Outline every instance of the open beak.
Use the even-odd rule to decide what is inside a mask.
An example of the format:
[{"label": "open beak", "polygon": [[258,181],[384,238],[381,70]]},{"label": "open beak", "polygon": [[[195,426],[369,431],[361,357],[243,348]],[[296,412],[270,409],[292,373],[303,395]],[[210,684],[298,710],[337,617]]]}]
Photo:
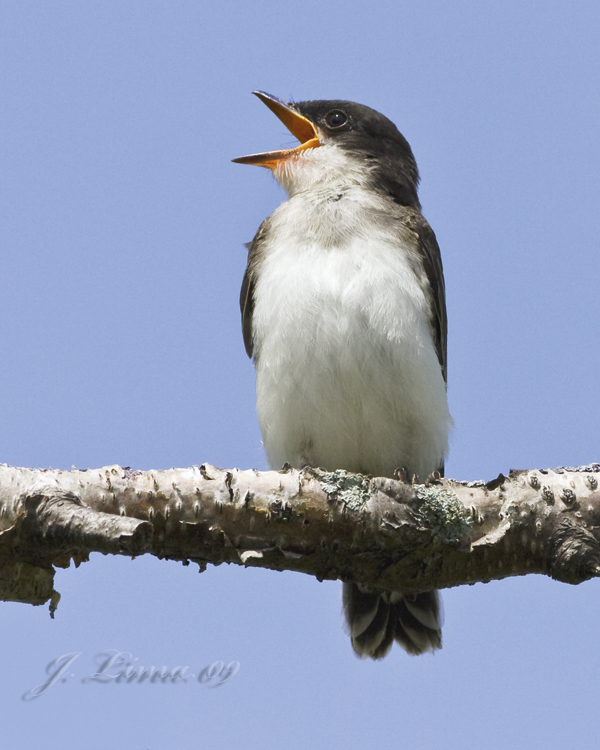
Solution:
[{"label": "open beak", "polygon": [[262,166],[271,169],[275,168],[279,163],[287,159],[292,158],[303,150],[320,146],[317,129],[312,122],[300,114],[288,104],[273,96],[261,91],[254,91],[253,93],[277,116],[294,136],[300,141],[300,145],[293,149],[269,152],[240,157],[231,161],[238,163]]}]

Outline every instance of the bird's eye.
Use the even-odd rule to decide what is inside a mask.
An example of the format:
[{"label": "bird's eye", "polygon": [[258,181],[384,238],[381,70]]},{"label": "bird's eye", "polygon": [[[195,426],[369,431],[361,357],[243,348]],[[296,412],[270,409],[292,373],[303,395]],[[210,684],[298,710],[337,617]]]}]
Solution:
[{"label": "bird's eye", "polygon": [[346,115],[343,111],[339,110],[333,110],[326,114],[325,119],[327,126],[333,129],[339,128],[346,124],[348,119]]}]

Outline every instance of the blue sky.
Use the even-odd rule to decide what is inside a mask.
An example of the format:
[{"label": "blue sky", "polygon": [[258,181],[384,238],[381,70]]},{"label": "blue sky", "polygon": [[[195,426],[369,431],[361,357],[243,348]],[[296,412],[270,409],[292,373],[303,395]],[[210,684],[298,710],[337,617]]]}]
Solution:
[{"label": "blue sky", "polygon": [[[208,463],[225,466],[266,468],[255,414],[253,369],[242,345],[237,299],[245,262],[244,244],[284,196],[267,171],[231,164],[235,156],[291,145],[291,135],[250,92],[257,87],[286,99],[344,98],[370,105],[393,119],[413,147],[422,174],[421,201],[441,245],[446,275],[449,323],[449,397],[455,424],[446,473],[457,478],[486,479],[511,469],[575,465],[598,460],[599,179],[599,26],[596,2],[306,2],[301,5],[265,2],[38,2],[6,0],[0,8],[0,212],[1,216],[0,461],[29,467],[83,468],[115,463],[145,469]],[[367,747],[554,748],[594,742],[597,736],[599,582],[570,587],[535,576],[445,591],[444,649],[433,657],[410,658],[397,648],[380,664],[355,660],[341,626],[339,586],[298,575],[220,566],[198,575],[197,567],[143,558],[134,561],[94,555],[89,563],[57,573],[56,586],[64,597],[52,622],[45,607],[1,605],[3,739],[7,747],[124,748],[128,749],[264,747]],[[109,649],[129,652],[141,665],[186,666],[196,674],[215,662],[240,661],[238,673],[217,689],[194,680],[171,685],[81,681],[97,670],[97,655]],[[64,654],[81,652],[68,677],[32,702],[21,697],[46,679],[45,665]]]}]

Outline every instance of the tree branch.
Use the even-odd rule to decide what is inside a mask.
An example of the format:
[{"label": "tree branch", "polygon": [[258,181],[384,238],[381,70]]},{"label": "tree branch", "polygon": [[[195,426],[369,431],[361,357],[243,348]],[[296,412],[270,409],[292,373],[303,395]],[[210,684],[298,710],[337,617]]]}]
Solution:
[{"label": "tree branch", "polygon": [[538,572],[573,585],[600,574],[600,465],[550,470],[513,471],[488,483],[433,479],[428,485],[413,485],[402,481],[312,469],[275,472],[222,470],[206,464],[200,467],[144,472],[113,466],[87,471],[33,470],[0,466],[0,599],[40,604],[50,600],[52,613],[60,598],[53,588],[53,568],[86,561],[92,552],[133,556],[149,553],[161,558],[198,562],[202,571],[209,564],[233,563],[249,566],[303,572],[324,579],[359,581],[375,590],[399,590],[410,593]]}]

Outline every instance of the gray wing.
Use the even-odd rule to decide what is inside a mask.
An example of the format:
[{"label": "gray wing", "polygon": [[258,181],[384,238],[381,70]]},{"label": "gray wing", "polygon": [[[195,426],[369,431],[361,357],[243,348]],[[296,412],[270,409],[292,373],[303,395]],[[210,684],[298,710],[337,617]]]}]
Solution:
[{"label": "gray wing", "polygon": [[444,379],[447,383],[447,320],[444,277],[440,250],[434,232],[423,216],[418,211],[408,210],[402,222],[418,237],[418,248],[421,255],[424,271],[431,290],[430,324],[438,358]]},{"label": "gray wing", "polygon": [[245,271],[242,283],[240,295],[240,306],[242,321],[242,330],[245,349],[248,356],[252,359],[253,351],[252,326],[252,316],[254,303],[253,298],[255,278],[250,262],[249,262]]},{"label": "gray wing", "polygon": [[[416,236],[418,240],[418,249],[421,256],[424,271],[431,290],[430,319],[430,324],[435,347],[444,379],[447,383],[447,317],[445,295],[445,284],[440,250],[434,232],[420,212],[410,209],[405,215],[403,222]],[[442,463],[438,470],[443,477],[444,474],[444,464]]]},{"label": "gray wing", "polygon": [[252,242],[247,244],[248,252],[248,260],[246,270],[243,278],[240,295],[240,305],[242,324],[242,330],[245,348],[249,357],[252,358],[254,351],[252,327],[252,320],[254,305],[254,292],[258,270],[257,272],[257,267],[259,258],[262,252],[264,238],[268,228],[268,219],[266,219],[259,228]]}]

